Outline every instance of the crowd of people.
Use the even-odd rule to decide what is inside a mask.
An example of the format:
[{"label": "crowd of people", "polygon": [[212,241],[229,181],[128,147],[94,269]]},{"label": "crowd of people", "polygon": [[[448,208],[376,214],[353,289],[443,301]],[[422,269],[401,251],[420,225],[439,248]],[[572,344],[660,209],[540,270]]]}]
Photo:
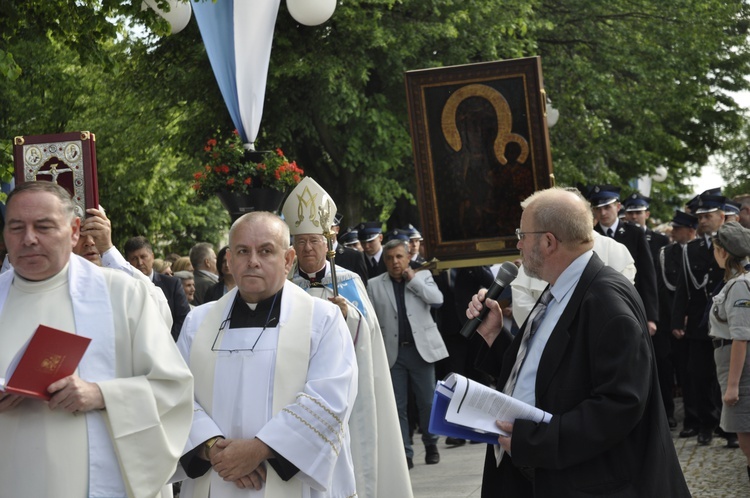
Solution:
[{"label": "crowd of people", "polygon": [[[111,243],[111,222],[102,209],[88,209],[85,219],[77,218],[68,192],[49,181],[21,183],[8,197],[3,235],[7,251],[0,282],[0,372],[41,324],[93,338],[76,373],[49,386],[49,403],[0,392],[0,443],[17,450],[0,458],[0,481],[9,496],[140,496],[224,497],[256,495],[271,497],[410,497],[415,436],[421,436],[427,466],[440,463],[439,435],[428,432],[435,380],[455,371],[553,414],[550,423],[501,422],[498,443],[487,448],[481,496],[690,496],[671,439],[672,430],[705,446],[720,436],[750,461],[750,194],[727,200],[717,188],[698,195],[659,230],[649,226],[651,199],[636,192],[622,200],[618,186],[600,185],[542,190],[525,200],[517,232],[519,275],[498,299],[484,299],[498,266],[481,266],[432,272],[425,263],[419,230],[413,225],[387,230],[375,220],[342,229],[334,200],[311,178],[305,178],[287,198],[280,215],[264,212],[247,213],[232,224],[226,247],[198,241],[186,255],[157,253],[145,235],[133,235],[120,250]],[[472,338],[460,335],[460,328],[489,310]],[[679,428],[673,398],[682,397],[685,415]],[[445,445],[467,445],[466,439],[446,438]]]}]

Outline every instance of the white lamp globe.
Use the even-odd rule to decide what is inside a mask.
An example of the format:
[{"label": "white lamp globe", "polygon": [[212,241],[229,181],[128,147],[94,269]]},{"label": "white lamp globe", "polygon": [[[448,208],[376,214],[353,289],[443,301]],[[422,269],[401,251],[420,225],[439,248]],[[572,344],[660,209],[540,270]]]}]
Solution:
[{"label": "white lamp globe", "polygon": [[336,6],[336,0],[287,0],[287,7],[292,17],[298,22],[304,25],[311,26],[319,25],[327,21],[332,15]]}]

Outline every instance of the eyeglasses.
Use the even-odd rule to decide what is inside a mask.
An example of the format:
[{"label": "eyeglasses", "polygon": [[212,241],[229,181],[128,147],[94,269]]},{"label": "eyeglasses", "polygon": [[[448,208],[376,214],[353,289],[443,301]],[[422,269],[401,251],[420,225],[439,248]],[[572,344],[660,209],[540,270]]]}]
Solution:
[{"label": "eyeglasses", "polygon": [[526,235],[531,234],[541,234],[548,233],[548,231],[532,231],[522,232],[519,227],[515,230],[515,234],[518,240],[523,240]]},{"label": "eyeglasses", "polygon": [[303,247],[308,246],[315,247],[323,245],[326,243],[325,239],[321,238],[301,239],[295,238],[293,244],[294,246],[299,247]]},{"label": "eyeglasses", "polygon": [[531,234],[544,234],[549,233],[553,235],[558,242],[562,242],[562,240],[553,233],[549,231],[532,231],[522,232],[519,227],[515,231],[516,236],[518,240],[523,240],[526,235]]},{"label": "eyeglasses", "polygon": [[211,347],[211,351],[220,352],[228,352],[233,353],[243,351],[248,351],[253,352],[259,341],[266,329],[272,322],[276,320],[276,317],[271,318],[271,315],[274,309],[276,301],[278,297],[278,292],[275,296],[268,313],[266,321],[261,331],[251,348],[231,349],[226,349],[216,348],[216,345],[222,333],[228,326],[231,321],[232,314],[236,303],[236,299],[232,304],[227,318],[222,321],[220,325],[216,336]]}]

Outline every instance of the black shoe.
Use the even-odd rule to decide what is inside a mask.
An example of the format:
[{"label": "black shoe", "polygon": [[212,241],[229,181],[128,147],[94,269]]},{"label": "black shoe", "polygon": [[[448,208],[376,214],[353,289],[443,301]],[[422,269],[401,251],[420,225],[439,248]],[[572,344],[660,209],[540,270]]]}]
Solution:
[{"label": "black shoe", "polygon": [[739,448],[738,436],[734,433],[726,433],[725,438],[726,436],[727,444],[726,442],[726,447],[732,449]]},{"label": "black shoe", "polygon": [[465,441],[467,440],[458,438],[450,437],[446,437],[445,441],[446,445],[455,447],[463,445],[467,442]]},{"label": "black shoe", "polygon": [[410,471],[414,466],[412,458],[408,457],[406,458],[407,462],[407,466]]},{"label": "black shoe", "polygon": [[710,445],[712,440],[713,436],[711,432],[702,432],[698,434],[697,438],[697,442],[699,445],[706,446]]},{"label": "black shoe", "polygon": [[690,438],[695,436],[699,434],[698,433],[697,429],[691,428],[685,428],[679,433],[679,437],[682,438]]},{"label": "black shoe", "polygon": [[668,424],[671,431],[677,427],[677,422],[675,418],[671,416],[669,417],[668,418]]},{"label": "black shoe", "polygon": [[436,445],[427,445],[426,448],[425,463],[429,465],[430,464],[437,464],[440,460],[440,456]]},{"label": "black shoe", "polygon": [[472,440],[468,442],[470,443],[468,444],[473,444],[471,445],[478,444],[483,444],[479,441]]}]

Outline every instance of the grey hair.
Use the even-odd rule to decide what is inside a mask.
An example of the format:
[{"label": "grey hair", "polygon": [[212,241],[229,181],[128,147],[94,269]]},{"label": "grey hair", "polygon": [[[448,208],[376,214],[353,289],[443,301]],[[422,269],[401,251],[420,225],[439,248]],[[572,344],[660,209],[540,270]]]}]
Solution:
[{"label": "grey hair", "polygon": [[51,194],[58,198],[61,202],[63,215],[67,221],[72,223],[76,217],[75,206],[70,193],[63,187],[55,183],[48,181],[29,181],[17,185],[8,195],[5,203],[6,207],[10,205],[12,199],[18,194],[24,192],[46,192]]},{"label": "grey hair", "polygon": [[384,253],[388,251],[399,247],[403,248],[408,255],[408,246],[407,242],[399,239],[392,239],[383,245],[383,251]]},{"label": "grey hair", "polygon": [[190,262],[195,270],[200,269],[204,260],[208,258],[210,254],[213,250],[212,244],[205,242],[195,244],[190,250],[189,255]]},{"label": "grey hair", "polygon": [[570,243],[575,245],[593,242],[593,220],[590,203],[578,192],[573,192],[563,188],[553,187],[551,188],[535,192],[521,203],[523,209],[531,208],[530,213],[535,222],[536,230],[545,230],[551,232],[563,243]]}]

